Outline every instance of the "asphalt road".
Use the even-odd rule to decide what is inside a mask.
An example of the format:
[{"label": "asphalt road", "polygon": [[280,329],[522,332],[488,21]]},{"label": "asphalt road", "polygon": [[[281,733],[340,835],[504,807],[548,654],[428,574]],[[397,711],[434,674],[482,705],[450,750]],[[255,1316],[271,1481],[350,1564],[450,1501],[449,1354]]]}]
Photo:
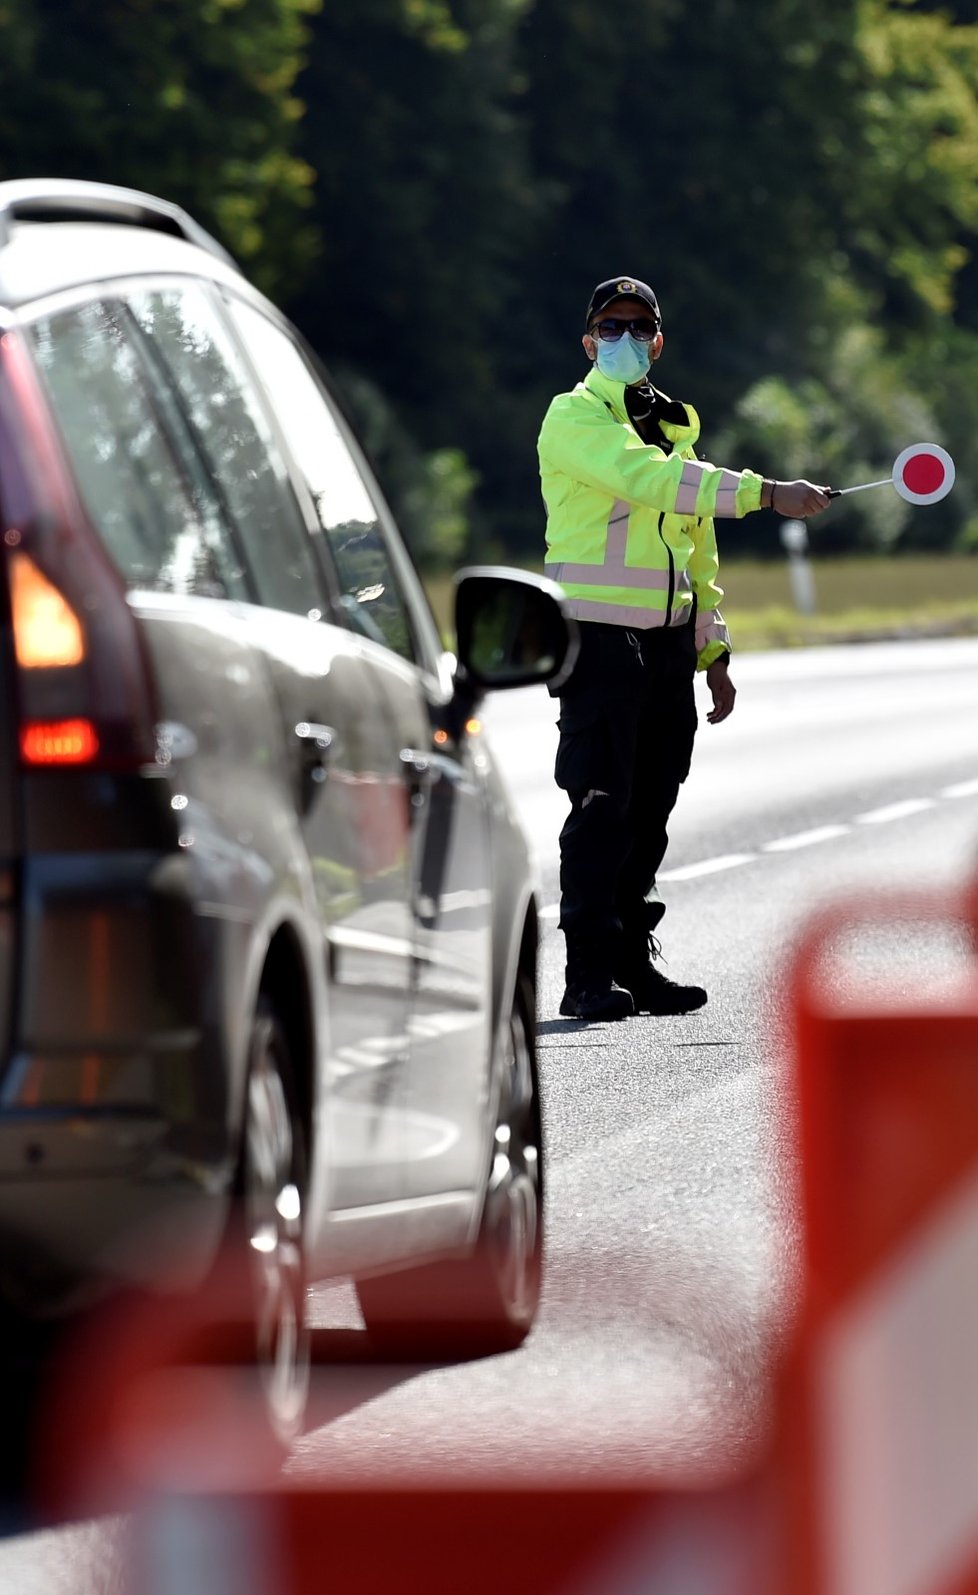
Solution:
[{"label": "asphalt road", "polygon": [[[796,1165],[784,1075],[785,970],[798,930],[814,906],[837,897],[912,885],[953,886],[978,865],[978,641],[895,644],[750,656],[736,662],[737,711],[722,727],[701,724],[692,774],[680,798],[662,885],[669,909],[661,931],[670,974],[706,984],[711,1002],[696,1015],[588,1027],[558,1018],[563,947],[556,927],[556,839],[564,803],[551,784],[555,707],[543,691],[499,696],[486,708],[487,729],[535,845],[546,920],[541,959],[540,1038],[549,1166],[549,1259],[541,1321],[523,1350],[502,1358],[418,1370],[348,1365],[317,1368],[310,1427],[289,1465],[298,1477],[336,1469],[353,1478],[394,1468],[459,1475],[513,1468],[545,1476],[615,1471],[673,1481],[721,1479],[756,1452],[770,1423],[770,1373],[797,1287]],[[0,1592],[112,1591],[118,1528],[89,1528],[0,1544]],[[896,933],[843,950],[842,978],[886,978],[912,990],[943,981],[962,955],[955,939],[906,923]],[[351,1293],[340,1286],[319,1299],[324,1323],[356,1325]]]}]

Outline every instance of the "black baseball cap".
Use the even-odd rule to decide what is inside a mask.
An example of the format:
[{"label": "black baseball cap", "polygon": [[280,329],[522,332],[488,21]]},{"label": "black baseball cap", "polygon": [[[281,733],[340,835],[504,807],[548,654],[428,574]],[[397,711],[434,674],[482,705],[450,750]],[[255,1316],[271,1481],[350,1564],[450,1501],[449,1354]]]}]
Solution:
[{"label": "black baseball cap", "polygon": [[623,276],[602,282],[593,291],[586,314],[585,329],[589,327],[593,318],[609,304],[618,298],[627,296],[638,299],[647,304],[657,324],[661,326],[661,316],[655,294],[647,284],[635,278]]}]

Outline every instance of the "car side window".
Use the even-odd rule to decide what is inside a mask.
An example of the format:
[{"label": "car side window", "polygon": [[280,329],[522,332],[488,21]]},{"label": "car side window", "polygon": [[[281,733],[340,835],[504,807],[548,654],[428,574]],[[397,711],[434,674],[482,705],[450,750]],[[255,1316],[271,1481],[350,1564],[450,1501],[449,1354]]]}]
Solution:
[{"label": "car side window", "polygon": [[405,596],[394,556],[366,483],[325,396],[297,346],[270,319],[235,296],[229,300],[230,312],[282,423],[291,451],[307,486],[328,544],[341,589],[340,602],[351,628],[382,643],[409,661],[418,662],[419,651],[412,623],[410,603]]},{"label": "car side window", "polygon": [[239,354],[205,292],[197,286],[183,286],[132,295],[128,301],[132,313],[176,385],[203,454],[220,489],[238,532],[262,605],[319,619],[323,603],[321,582],[302,515],[257,392]]},{"label": "car side window", "polygon": [[209,495],[204,477],[190,473],[175,451],[156,400],[152,378],[127,330],[118,306],[92,300],[80,306],[37,319],[29,328],[34,350],[86,508],[118,570],[130,588],[209,597],[246,597],[244,574],[215,499]]}]

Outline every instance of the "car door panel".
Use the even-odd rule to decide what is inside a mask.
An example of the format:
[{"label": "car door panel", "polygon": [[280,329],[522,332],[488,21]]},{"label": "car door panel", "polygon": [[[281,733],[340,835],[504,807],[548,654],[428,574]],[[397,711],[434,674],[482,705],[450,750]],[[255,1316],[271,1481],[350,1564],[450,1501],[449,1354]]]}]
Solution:
[{"label": "car door panel", "polygon": [[305,844],[319,924],[322,963],[331,981],[326,1056],[320,1057],[315,1130],[325,1172],[316,1167],[311,1205],[314,1226],[326,1205],[353,1206],[390,1199],[395,1190],[398,1148],[391,1082],[405,1056],[410,950],[384,931],[384,901],[408,886],[377,862],[377,813],[382,799],[391,805],[391,837],[397,837],[397,809],[378,772],[382,754],[370,687],[357,639],[322,620],[327,604],[317,559],[261,394],[215,300],[197,283],[133,291],[127,302],[149,353],[178,399],[186,430],[221,502],[258,602],[242,603],[241,612],[275,698],[293,816]]},{"label": "car door panel", "polygon": [[459,753],[434,740],[431,713],[416,669],[387,650],[366,645],[391,748],[396,748],[410,788],[410,919],[403,928],[412,938],[414,955],[409,1027],[410,1057],[397,1098],[404,1158],[400,1195],[411,1198],[433,1196],[441,1192],[472,1189],[482,1180],[489,1024],[488,995],[491,988],[491,901],[487,817],[483,792],[469,746]]},{"label": "car door panel", "polygon": [[491,887],[486,808],[475,755],[467,748],[458,753],[438,721],[438,641],[416,575],[393,534],[379,496],[353,440],[304,355],[285,331],[253,307],[229,294],[228,309],[283,429],[283,447],[317,532],[335,611],[360,641],[383,741],[375,768],[380,778],[369,800],[382,811],[364,822],[385,833],[385,810],[398,790],[407,797],[409,852],[388,866],[399,878],[399,895],[385,898],[394,943],[411,940],[410,1060],[390,1101],[400,1120],[403,1157],[398,1173],[397,1196],[412,1199],[479,1187],[484,1178],[484,1141],[491,951],[489,895]]},{"label": "car door panel", "polygon": [[[329,1106],[322,1119],[331,1206],[342,1208],[389,1200],[398,1194],[397,1169],[402,1147],[393,1104],[397,1079],[405,1064],[412,947],[404,929],[408,912],[407,823],[403,793],[384,766],[385,757],[370,680],[357,640],[331,626],[264,611],[251,614],[251,625],[279,702],[293,798],[308,857],[329,985],[328,1064],[320,1086]],[[319,780],[310,781],[305,738],[295,728],[320,727],[329,738]]]}]

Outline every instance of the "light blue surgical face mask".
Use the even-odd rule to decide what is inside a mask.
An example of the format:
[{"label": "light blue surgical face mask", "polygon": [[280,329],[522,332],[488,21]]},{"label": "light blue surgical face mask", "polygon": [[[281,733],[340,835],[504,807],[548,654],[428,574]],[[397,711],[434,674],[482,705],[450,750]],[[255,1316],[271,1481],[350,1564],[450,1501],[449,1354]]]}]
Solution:
[{"label": "light blue surgical face mask", "polygon": [[595,340],[597,351],[596,363],[599,371],[610,379],[627,384],[637,382],[647,374],[651,363],[651,351],[650,344],[635,338],[629,333],[625,333],[616,341]]}]

